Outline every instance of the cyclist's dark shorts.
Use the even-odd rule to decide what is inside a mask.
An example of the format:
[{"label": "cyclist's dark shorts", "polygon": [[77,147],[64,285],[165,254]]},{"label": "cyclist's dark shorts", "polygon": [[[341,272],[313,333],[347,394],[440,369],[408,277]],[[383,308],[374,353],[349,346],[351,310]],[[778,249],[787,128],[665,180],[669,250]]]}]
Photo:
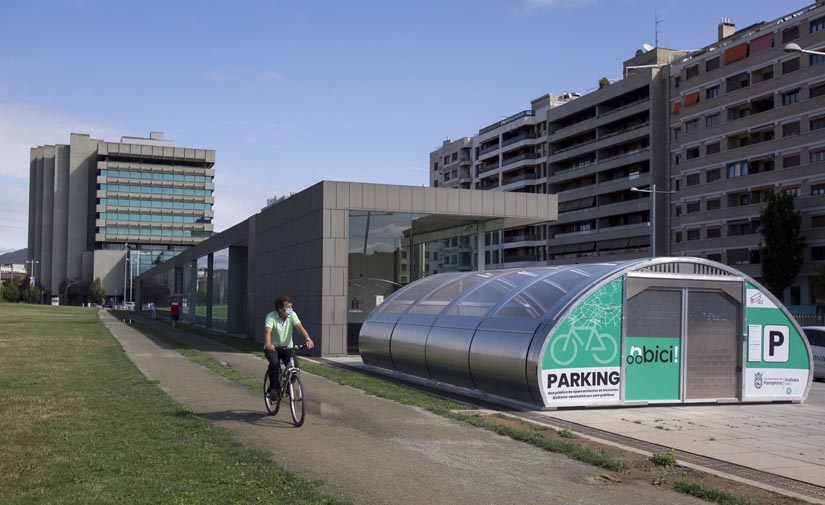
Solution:
[{"label": "cyclist's dark shorts", "polygon": [[178,321],[179,319],[179,315],[172,315],[171,318],[174,321]]}]

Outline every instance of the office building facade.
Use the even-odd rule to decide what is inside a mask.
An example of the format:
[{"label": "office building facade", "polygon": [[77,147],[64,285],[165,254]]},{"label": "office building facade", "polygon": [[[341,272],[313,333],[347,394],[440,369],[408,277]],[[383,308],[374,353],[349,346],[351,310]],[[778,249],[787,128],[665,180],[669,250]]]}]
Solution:
[{"label": "office building facade", "polygon": [[124,137],[117,143],[90,138],[87,134],[71,133],[70,143],[31,148],[28,253],[30,273],[48,294],[62,295],[59,288],[73,281],[91,282],[99,277],[108,296],[118,300],[129,299],[130,278],[198,243],[212,234],[215,151],[176,147],[160,133],[152,133],[149,138]]},{"label": "office building facade", "polygon": [[785,192],[795,195],[795,205],[802,215],[802,232],[807,243],[802,270],[795,283],[784,293],[784,302],[789,305],[812,304],[825,297],[825,293],[816,293],[812,280],[825,258],[825,56],[784,51],[786,44],[794,43],[805,49],[825,50],[825,3],[820,2],[772,21],[756,24],[737,31],[731,22],[720,23],[718,40],[671,67],[670,83],[670,180],[671,189],[677,191],[672,200],[670,230],[673,254],[704,257],[731,265],[754,277],[760,276],[760,214],[768,193]]}]

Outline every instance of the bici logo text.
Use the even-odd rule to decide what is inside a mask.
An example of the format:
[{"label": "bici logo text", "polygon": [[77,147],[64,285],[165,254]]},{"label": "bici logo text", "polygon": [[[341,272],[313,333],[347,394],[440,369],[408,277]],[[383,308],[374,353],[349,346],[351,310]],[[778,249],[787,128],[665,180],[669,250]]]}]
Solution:
[{"label": "bici logo text", "polygon": [[626,358],[627,365],[654,363],[678,363],[679,346],[671,346],[663,348],[657,345],[653,348],[642,346],[631,346],[630,351]]}]

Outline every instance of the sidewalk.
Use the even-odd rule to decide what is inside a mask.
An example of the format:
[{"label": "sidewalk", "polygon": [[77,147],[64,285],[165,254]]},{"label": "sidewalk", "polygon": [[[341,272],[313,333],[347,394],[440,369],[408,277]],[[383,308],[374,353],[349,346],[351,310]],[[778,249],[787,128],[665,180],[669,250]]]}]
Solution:
[{"label": "sidewalk", "polygon": [[[294,429],[287,411],[272,417],[265,414],[262,395],[221,377],[188,360],[162,342],[146,336],[112,316],[108,311],[100,310],[100,318],[143,373],[186,408],[231,431],[242,445],[269,452],[285,467],[305,477],[322,479],[324,493],[360,504],[408,503],[412,504],[565,503],[630,505],[640,503],[676,505],[705,503],[690,497],[623,482],[606,485],[597,477],[602,470],[416,408],[377,398],[306,373],[304,379],[307,398],[307,418],[303,427]],[[137,316],[133,318],[251,375],[264,377],[265,360],[155,321]]]}]

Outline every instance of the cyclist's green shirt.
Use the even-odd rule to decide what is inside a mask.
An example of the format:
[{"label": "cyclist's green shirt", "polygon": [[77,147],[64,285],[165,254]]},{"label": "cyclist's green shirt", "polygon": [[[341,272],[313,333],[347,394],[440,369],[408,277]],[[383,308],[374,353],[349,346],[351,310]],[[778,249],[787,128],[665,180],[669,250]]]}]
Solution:
[{"label": "cyclist's green shirt", "polygon": [[265,322],[265,327],[272,328],[271,335],[271,342],[273,346],[280,347],[293,347],[292,335],[294,326],[301,323],[296,312],[292,312],[285,320],[282,320],[277,311],[273,311],[267,314]]}]

